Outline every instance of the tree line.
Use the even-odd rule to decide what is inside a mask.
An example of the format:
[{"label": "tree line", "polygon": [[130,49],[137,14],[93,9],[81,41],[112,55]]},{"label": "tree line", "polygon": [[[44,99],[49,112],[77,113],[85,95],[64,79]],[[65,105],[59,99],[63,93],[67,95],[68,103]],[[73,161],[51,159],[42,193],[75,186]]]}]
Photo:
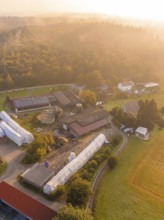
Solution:
[{"label": "tree line", "polygon": [[120,80],[129,79],[137,81],[152,80],[155,78],[154,73],[159,72],[163,69],[163,63],[161,58],[163,53],[164,44],[142,28],[129,26],[109,21],[99,20],[79,20],[77,19],[69,21],[63,18],[44,18],[40,19],[34,18],[11,18],[0,18],[0,24],[4,27],[0,29],[0,90],[37,85],[57,83],[67,83],[74,82],[82,84],[86,84],[90,87],[96,87],[103,79],[112,87],[116,85]]},{"label": "tree line", "polygon": [[137,114],[131,113],[126,113],[121,109],[123,108],[116,107],[112,109],[111,113],[113,116],[115,121],[116,121],[130,128],[136,128],[140,126],[142,126],[148,128],[150,131],[153,130],[154,126],[157,124],[160,128],[164,127],[164,121],[162,111],[163,113],[163,107],[160,109],[158,109],[157,105],[154,99],[150,100],[140,100],[138,101],[139,107],[139,112],[138,110]]}]

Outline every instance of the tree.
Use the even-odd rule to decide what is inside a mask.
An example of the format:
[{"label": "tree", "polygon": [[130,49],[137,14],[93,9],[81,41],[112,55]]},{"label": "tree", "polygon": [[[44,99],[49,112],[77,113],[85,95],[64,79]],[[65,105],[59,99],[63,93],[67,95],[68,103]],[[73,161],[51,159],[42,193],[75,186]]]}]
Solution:
[{"label": "tree", "polygon": [[116,157],[112,156],[110,157],[109,157],[108,161],[108,165],[110,169],[114,169],[117,163],[117,161]]},{"label": "tree", "polygon": [[80,99],[86,104],[90,104],[91,105],[95,104],[96,100],[96,95],[93,91],[89,90],[83,90],[80,94]]},{"label": "tree", "polygon": [[161,107],[160,111],[163,117],[164,115],[164,106],[162,107]]},{"label": "tree", "polygon": [[84,206],[87,201],[89,196],[91,192],[90,183],[86,180],[80,179],[82,178],[77,178],[71,185],[71,186],[68,192],[67,199],[67,203],[71,203],[74,206]]},{"label": "tree", "polygon": [[86,209],[81,209],[76,207],[74,208],[73,206],[69,205],[67,206],[66,206],[60,209],[56,217],[53,218],[53,220],[92,220],[94,219],[92,215],[91,214],[90,210]]},{"label": "tree", "polygon": [[87,81],[87,86],[91,88],[96,88],[99,84],[100,86],[100,84],[102,77],[99,71],[94,71],[90,73],[87,75],[86,83]]},{"label": "tree", "polygon": [[159,113],[156,103],[153,99],[149,101],[149,100],[142,101],[141,99],[139,102],[139,110],[137,116],[137,122],[138,126],[142,126],[146,127],[150,130],[153,130],[155,124],[159,119],[160,116]]}]

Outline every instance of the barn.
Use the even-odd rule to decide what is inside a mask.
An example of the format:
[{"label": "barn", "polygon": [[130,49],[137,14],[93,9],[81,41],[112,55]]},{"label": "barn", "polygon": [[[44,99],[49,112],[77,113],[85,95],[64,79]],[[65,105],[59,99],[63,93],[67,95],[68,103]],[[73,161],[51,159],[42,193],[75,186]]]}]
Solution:
[{"label": "barn", "polygon": [[110,123],[108,118],[108,114],[105,110],[101,109],[94,109],[96,110],[92,110],[82,111],[82,112],[69,117],[64,118],[62,122],[62,125],[64,129],[70,132],[70,134],[74,136],[75,137],[79,137],[90,132],[101,128],[106,126],[110,126]]},{"label": "barn", "polygon": [[15,110],[15,112],[21,112],[34,110],[41,109],[49,108],[51,105],[49,100],[47,96],[38,96],[36,97],[28,97],[20,99],[13,99],[12,102],[13,107]]},{"label": "barn", "polygon": [[0,185],[0,219],[5,219],[12,220],[16,219],[27,220],[52,220],[52,217],[56,216],[57,213],[53,210],[34,199],[22,192],[5,182],[1,182]]}]

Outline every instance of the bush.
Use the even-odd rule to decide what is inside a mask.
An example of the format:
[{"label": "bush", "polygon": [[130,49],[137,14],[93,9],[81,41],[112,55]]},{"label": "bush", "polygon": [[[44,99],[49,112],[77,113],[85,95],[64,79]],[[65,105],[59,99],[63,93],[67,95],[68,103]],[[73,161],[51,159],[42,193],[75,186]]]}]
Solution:
[{"label": "bush", "polygon": [[88,164],[89,169],[90,168],[92,168],[96,169],[98,166],[98,162],[97,164],[96,160],[91,160]]},{"label": "bush", "polygon": [[91,178],[91,176],[89,172],[85,169],[86,170],[83,170],[80,176],[81,176],[81,178],[88,180],[92,179]]},{"label": "bush", "polygon": [[116,146],[120,143],[121,139],[121,137],[120,136],[116,136],[112,139],[111,143],[115,146]]},{"label": "bush", "polygon": [[61,197],[65,192],[65,186],[63,185],[59,185],[56,190],[49,195],[51,197],[49,198],[56,199],[57,199]]},{"label": "bush", "polygon": [[91,192],[91,188],[90,183],[86,180],[81,179],[83,178],[79,178],[77,179],[72,183],[67,195],[67,203],[71,203],[74,206],[85,206],[86,203]]},{"label": "bush", "polygon": [[108,161],[108,165],[110,169],[114,169],[117,163],[117,159],[113,156],[112,156],[110,157],[109,157]]}]

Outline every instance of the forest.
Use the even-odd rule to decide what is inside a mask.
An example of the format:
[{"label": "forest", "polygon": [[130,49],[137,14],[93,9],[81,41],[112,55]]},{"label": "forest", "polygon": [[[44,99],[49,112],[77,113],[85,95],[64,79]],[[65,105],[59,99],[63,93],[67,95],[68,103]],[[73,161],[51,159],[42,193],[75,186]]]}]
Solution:
[{"label": "forest", "polygon": [[164,64],[162,58],[164,54],[164,43],[158,37],[142,27],[129,26],[112,20],[96,19],[69,19],[66,17],[44,17],[40,18],[30,17],[0,17],[0,90],[3,90],[30,86],[63,83],[74,83],[86,84],[91,88],[96,87],[101,81],[105,82],[112,88],[121,80],[132,80],[139,82],[157,80],[156,73],[163,72]]}]

